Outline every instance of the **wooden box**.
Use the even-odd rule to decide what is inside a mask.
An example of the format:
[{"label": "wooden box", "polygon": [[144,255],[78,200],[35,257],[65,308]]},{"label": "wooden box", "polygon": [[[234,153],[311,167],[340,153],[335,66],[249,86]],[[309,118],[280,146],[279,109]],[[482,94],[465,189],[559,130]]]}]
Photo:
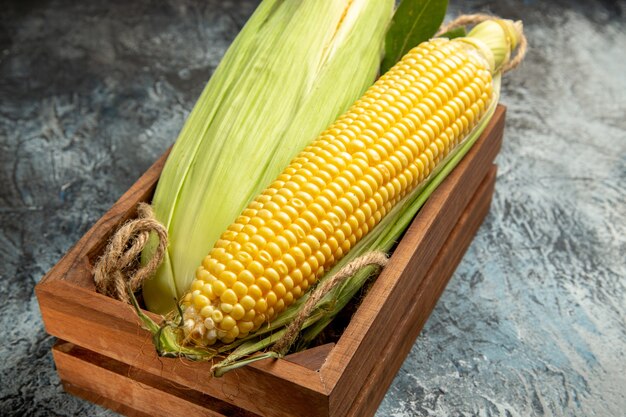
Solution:
[{"label": "wooden box", "polygon": [[494,160],[499,150],[503,132],[505,109],[499,106],[490,124],[474,147],[425,204],[398,245],[386,268],[371,286],[337,343],[323,345],[276,360],[260,361],[217,378],[210,378],[210,363],[195,363],[180,359],[159,358],[156,354],[148,332],[142,329],[132,307],[95,292],[91,271],[93,262],[101,252],[113,230],[124,221],[134,216],[137,202],[150,200],[164,162],[165,155],[156,162],[48,273],[35,288],[47,332],[59,339],[52,351],[57,369],[66,391],[130,416],[366,416],[374,414],[385,393],[489,209],[495,178]]}]

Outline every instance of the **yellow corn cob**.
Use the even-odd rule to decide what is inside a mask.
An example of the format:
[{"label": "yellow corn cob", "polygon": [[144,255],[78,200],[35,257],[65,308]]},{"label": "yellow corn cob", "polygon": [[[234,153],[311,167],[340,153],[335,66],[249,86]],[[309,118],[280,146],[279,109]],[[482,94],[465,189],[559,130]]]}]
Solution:
[{"label": "yellow corn cob", "polygon": [[196,272],[196,277],[183,303],[186,336],[196,344],[209,345],[219,340],[226,343],[247,335],[275,317],[298,298],[337,262],[401,200],[432,172],[435,167],[474,127],[489,105],[492,95],[492,71],[500,66],[488,52],[490,48],[479,41],[434,39],[417,46],[369,89],[362,98],[295,158],[277,179],[251,203],[221,237]]}]

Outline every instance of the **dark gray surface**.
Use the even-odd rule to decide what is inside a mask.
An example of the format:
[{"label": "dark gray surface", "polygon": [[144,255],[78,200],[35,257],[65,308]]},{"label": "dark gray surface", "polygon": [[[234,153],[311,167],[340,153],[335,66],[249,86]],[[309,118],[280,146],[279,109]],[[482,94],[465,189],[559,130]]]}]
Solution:
[{"label": "dark gray surface", "polygon": [[[508,18],[523,19],[532,48],[522,68],[506,76],[501,101],[508,106],[507,125],[492,210],[388,392],[376,416],[518,416],[535,415],[624,416],[626,408],[626,236],[626,75],[626,2],[510,1],[452,2],[449,16],[462,12],[489,11]],[[110,416],[115,414],[63,393],[49,352],[53,341],[44,331],[33,289],[42,276],[132,183],[171,142],[220,57],[253,8],[256,1],[170,1],[154,6],[145,1],[121,2],[21,1],[0,3],[0,321],[0,415]]]}]

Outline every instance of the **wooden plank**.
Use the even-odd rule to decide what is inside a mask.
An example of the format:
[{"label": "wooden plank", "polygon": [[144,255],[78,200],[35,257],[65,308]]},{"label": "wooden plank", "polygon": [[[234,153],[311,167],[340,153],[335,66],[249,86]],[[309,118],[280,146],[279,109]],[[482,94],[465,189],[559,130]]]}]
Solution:
[{"label": "wooden plank", "polygon": [[364,381],[381,356],[385,341],[392,337],[396,329],[388,324],[390,320],[397,320],[407,315],[419,285],[461,214],[490,168],[500,148],[504,123],[504,109],[499,106],[482,138],[457,167],[431,196],[405,234],[387,265],[370,289],[364,300],[320,371],[323,383],[332,389],[330,396],[330,415],[345,415],[361,387],[360,381]]},{"label": "wooden plank", "polygon": [[[53,355],[57,369],[66,391],[87,400],[98,404],[124,415],[133,417],[162,416],[187,416],[191,413],[201,416],[232,416],[251,417],[257,415],[195,390],[191,390],[173,382],[167,380],[67,342],[58,340],[53,348]],[[311,349],[315,354],[311,356],[302,355],[303,352],[288,356],[289,360],[314,369],[319,367],[319,360],[325,358],[334,344],[330,343]],[[149,404],[158,404],[157,410]],[[310,358],[316,358],[315,362],[310,362]],[[116,395],[121,391],[124,395]]]},{"label": "wooden plank", "polygon": [[53,356],[61,379],[67,384],[71,384],[70,389],[80,394],[89,394],[91,400],[120,412],[142,414],[151,416],[176,417],[185,417],[189,415],[211,417],[225,416],[242,417],[254,417],[259,415],[251,413],[195,390],[190,390],[180,385],[107,357],[79,347],[69,342],[58,341],[53,348]]},{"label": "wooden plank", "polygon": [[139,411],[120,403],[113,399],[110,399],[98,394],[82,388],[67,381],[61,379],[63,389],[68,393],[109,409],[119,414],[129,417],[154,417],[150,415]]},{"label": "wooden plank", "polygon": [[[319,382],[319,373],[298,364],[283,360],[277,361],[268,360],[263,375],[253,366],[246,367],[219,378],[210,378],[211,362],[192,362],[182,359],[159,358],[156,354],[148,333],[140,328],[136,318],[134,323],[118,320],[119,326],[111,326],[110,322],[104,324],[89,315],[98,310],[86,309],[79,310],[84,316],[76,316],[76,307],[66,303],[64,297],[54,298],[59,294],[48,294],[41,292],[48,307],[43,318],[49,322],[47,330],[55,335],[62,334],[69,337],[68,341],[84,347],[89,350],[92,345],[104,352],[96,352],[167,380],[225,401],[255,413],[271,416],[283,416],[293,412],[303,416],[324,416],[328,409],[326,396],[321,385],[315,387]],[[282,374],[289,373],[292,378],[279,378],[273,374],[275,369],[282,370]],[[129,307],[122,304],[123,308],[133,314]],[[286,373],[284,367],[295,369]],[[71,287],[65,290],[77,290]]]},{"label": "wooden plank", "polygon": [[475,234],[488,212],[495,184],[496,169],[495,165],[489,172],[458,223],[450,234],[448,239],[435,259],[434,263],[420,284],[416,295],[411,305],[410,311],[400,322],[396,323],[394,331],[358,394],[347,415],[351,417],[364,417],[374,415],[378,407],[404,360],[408,354],[446,286],[463,257]]},{"label": "wooden plank", "polygon": [[314,371],[318,371],[322,367],[328,356],[334,347],[335,343],[326,343],[326,344],[314,347],[300,352],[296,352],[292,354],[285,356],[285,361],[297,364]]}]

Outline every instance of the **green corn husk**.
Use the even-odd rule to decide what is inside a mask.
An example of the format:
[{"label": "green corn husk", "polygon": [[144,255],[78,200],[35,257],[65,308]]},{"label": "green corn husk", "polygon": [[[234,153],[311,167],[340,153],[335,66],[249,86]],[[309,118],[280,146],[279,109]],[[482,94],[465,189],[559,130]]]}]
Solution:
[{"label": "green corn husk", "polygon": [[[143,283],[143,296],[149,310],[163,314],[172,310],[193,279],[195,270],[221,234],[249,202],[286,166],[293,156],[354,102],[374,80],[379,66],[385,32],[392,15],[394,0],[366,0],[302,1],[264,0],[236,38],[201,95],[179,136],[164,168],[152,202],[156,218],[168,228],[169,244],[164,260],[154,278]],[[150,258],[156,245],[152,244],[142,254],[143,262]]]}]

